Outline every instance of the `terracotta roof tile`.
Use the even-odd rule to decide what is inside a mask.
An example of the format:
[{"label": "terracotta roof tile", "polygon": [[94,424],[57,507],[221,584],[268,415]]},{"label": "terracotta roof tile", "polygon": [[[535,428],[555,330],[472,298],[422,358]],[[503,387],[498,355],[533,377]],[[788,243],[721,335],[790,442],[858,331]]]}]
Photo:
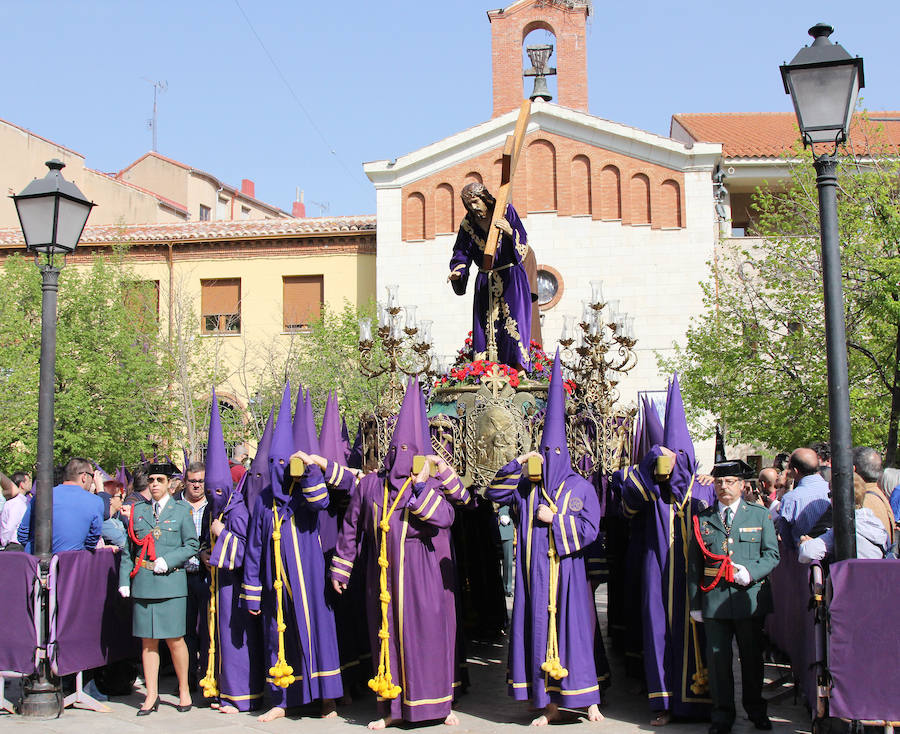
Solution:
[{"label": "terracotta roof tile", "polygon": [[[277,219],[234,221],[204,221],[177,223],[130,225],[103,225],[86,227],[80,242],[82,244],[110,244],[118,242],[139,243],[218,241],[264,238],[336,234],[352,232],[374,231],[376,222],[375,215],[348,216],[293,219]],[[13,247],[22,246],[24,242],[20,228],[0,229],[0,246]]]},{"label": "terracotta roof tile", "polygon": [[[673,115],[673,125],[677,122],[695,141],[722,143],[724,157],[729,158],[749,157],[754,158],[777,158],[790,151],[799,138],[799,132],[794,112],[776,113],[694,113]],[[871,125],[883,127],[883,143],[893,150],[900,150],[900,111],[868,112]],[[851,126],[850,141],[854,153],[861,154],[867,152],[866,137],[856,115]]]}]

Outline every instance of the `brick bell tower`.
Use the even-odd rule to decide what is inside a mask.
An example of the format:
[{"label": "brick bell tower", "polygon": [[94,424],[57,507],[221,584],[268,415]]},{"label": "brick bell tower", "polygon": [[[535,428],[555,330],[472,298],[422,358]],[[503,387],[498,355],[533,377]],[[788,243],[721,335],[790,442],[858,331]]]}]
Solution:
[{"label": "brick bell tower", "polygon": [[540,28],[554,35],[554,52],[549,64],[556,66],[558,98],[555,102],[562,106],[588,112],[586,47],[586,21],[591,12],[591,0],[518,0],[504,9],[488,11],[492,34],[493,118],[518,108],[531,91],[524,88],[523,43],[526,35]]}]

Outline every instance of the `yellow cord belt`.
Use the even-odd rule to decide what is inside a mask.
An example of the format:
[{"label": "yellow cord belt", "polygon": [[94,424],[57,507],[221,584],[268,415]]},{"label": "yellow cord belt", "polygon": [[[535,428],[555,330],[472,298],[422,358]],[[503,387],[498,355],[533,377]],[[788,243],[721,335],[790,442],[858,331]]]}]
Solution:
[{"label": "yellow cord belt", "polygon": [[276,614],[278,638],[278,652],[276,664],[269,669],[269,673],[275,686],[286,688],[296,681],[292,666],[288,665],[285,656],[285,646],[284,633],[287,627],[284,621],[283,598],[283,588],[286,575],[283,565],[280,540],[281,536],[281,529],[284,519],[279,517],[277,506],[273,500],[273,539],[276,579],[273,585],[276,593]]},{"label": "yellow cord belt", "polygon": [[[696,665],[696,670],[692,676],[692,681],[690,686],[691,692],[698,696],[709,692],[709,682],[708,669],[704,666],[702,654],[699,643],[698,623],[689,616],[689,606],[687,609],[689,630],[692,639]],[[688,562],[691,524],[688,517],[691,509],[690,500],[695,477],[693,475],[680,510],[676,513],[680,522],[685,563],[685,575],[688,576]]]},{"label": "yellow cord belt", "polygon": [[[569,672],[560,662],[557,623],[557,606],[560,560],[556,547],[551,526],[548,530],[549,547],[548,552],[550,569],[549,580],[548,621],[548,633],[546,658],[540,668],[556,681],[568,676]],[[546,500],[551,511],[556,514],[558,510],[557,505],[551,500],[541,484],[541,492]],[[564,486],[564,482],[560,487],[561,491]]]},{"label": "yellow cord belt", "polygon": [[212,698],[219,695],[215,673],[216,631],[217,597],[217,568],[210,568],[210,599],[208,609],[208,626],[210,642],[209,646],[208,663],[205,677],[199,682],[204,698]]},{"label": "yellow cord belt", "polygon": [[377,673],[368,683],[369,688],[384,699],[395,699],[401,692],[401,687],[393,684],[390,665],[389,638],[390,640],[388,611],[391,597],[387,589],[387,572],[389,567],[387,538],[390,528],[389,521],[406,489],[413,479],[408,478],[399,491],[392,505],[388,509],[389,491],[389,484],[385,481],[381,520],[379,526],[381,533],[381,538],[378,562],[380,569],[380,598],[382,615],[381,625],[378,635],[380,639],[380,652]]}]

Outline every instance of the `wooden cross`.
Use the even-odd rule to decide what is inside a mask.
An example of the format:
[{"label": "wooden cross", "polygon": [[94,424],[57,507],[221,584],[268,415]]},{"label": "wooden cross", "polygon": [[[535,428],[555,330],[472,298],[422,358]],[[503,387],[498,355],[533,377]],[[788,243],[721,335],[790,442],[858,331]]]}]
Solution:
[{"label": "wooden cross", "polygon": [[504,217],[512,192],[512,180],[518,163],[531,110],[531,99],[522,102],[513,135],[507,136],[502,157],[501,178],[500,187],[495,196],[496,201],[487,235],[483,256],[482,269],[487,270],[493,268],[494,261],[502,232],[496,227],[497,222]]}]

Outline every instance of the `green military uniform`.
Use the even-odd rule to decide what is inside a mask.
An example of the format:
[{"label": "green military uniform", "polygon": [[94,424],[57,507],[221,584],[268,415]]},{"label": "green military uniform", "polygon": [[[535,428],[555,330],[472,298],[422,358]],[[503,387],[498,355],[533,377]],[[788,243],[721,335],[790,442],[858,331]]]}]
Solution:
[{"label": "green military uniform", "polygon": [[[162,509],[158,518],[154,519],[153,502],[142,502],[132,506],[134,535],[141,540],[151,533],[154,537],[156,558],[163,558],[169,568],[165,574],[155,574],[152,569],[154,562],[146,559],[131,581],[131,595],[134,599],[133,624],[133,636],[142,638],[169,639],[184,636],[186,627],[186,609],[187,581],[183,563],[199,552],[199,542],[188,503],[169,497]],[[119,575],[121,585],[126,585],[141,549],[129,538],[129,547],[122,554]]]},{"label": "green military uniform", "polygon": [[693,536],[689,554],[688,589],[691,611],[701,610],[705,628],[710,692],[713,703],[711,718],[714,730],[729,731],[735,719],[734,686],[732,667],[732,638],[737,639],[741,663],[743,706],[752,722],[767,721],[766,703],[762,696],[763,672],[762,625],[764,616],[772,610],[771,591],[767,577],[780,560],[776,533],[767,509],[761,505],[749,504],[742,499],[735,512],[730,528],[726,527],[720,514],[722,508],[718,502],[697,514],[700,536],[706,549],[712,554],[729,556],[734,564],[746,567],[751,579],[748,587],[721,578],[713,589],[704,592],[700,587],[710,585],[714,581],[722,562],[706,557]]}]

